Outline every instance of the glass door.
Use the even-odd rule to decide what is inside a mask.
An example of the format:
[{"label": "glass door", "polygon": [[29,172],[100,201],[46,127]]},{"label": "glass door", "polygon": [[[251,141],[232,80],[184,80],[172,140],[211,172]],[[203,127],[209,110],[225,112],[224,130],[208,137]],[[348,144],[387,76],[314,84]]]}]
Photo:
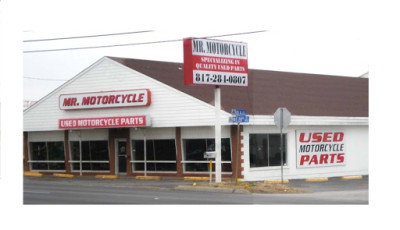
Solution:
[{"label": "glass door", "polygon": [[117,174],[126,174],[127,164],[127,148],[126,144],[127,144],[126,140],[116,140],[116,149],[117,147],[116,153],[117,157],[116,158],[118,162],[117,163]]}]

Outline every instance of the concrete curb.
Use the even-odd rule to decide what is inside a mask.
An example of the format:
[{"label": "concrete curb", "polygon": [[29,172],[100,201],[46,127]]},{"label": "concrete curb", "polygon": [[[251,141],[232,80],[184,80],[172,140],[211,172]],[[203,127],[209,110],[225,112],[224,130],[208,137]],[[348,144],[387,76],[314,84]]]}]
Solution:
[{"label": "concrete curb", "polygon": [[44,175],[42,173],[36,172],[24,172],[24,176],[37,177],[41,177]]},{"label": "concrete curb", "polygon": [[184,180],[187,181],[208,181],[211,179],[208,177],[184,177]]},{"label": "concrete curb", "polygon": [[230,193],[245,194],[249,194],[252,193],[245,189],[241,189],[223,188],[207,187],[197,186],[193,186],[179,185],[175,187],[175,190],[192,191],[211,192]]},{"label": "concrete curb", "polygon": [[317,178],[308,178],[304,180],[307,182],[323,182],[328,181],[328,178],[326,177],[321,177]]},{"label": "concrete curb", "polygon": [[138,180],[155,180],[160,181],[161,179],[161,177],[159,176],[136,176],[135,179]]},{"label": "concrete curb", "polygon": [[69,178],[73,178],[76,177],[72,174],[68,174],[54,173],[53,176],[56,177]]},{"label": "concrete curb", "polygon": [[362,176],[344,176],[340,178],[343,180],[351,180],[362,179]]},{"label": "concrete curb", "polygon": [[116,175],[96,175],[95,178],[100,179],[118,179],[118,176]]}]

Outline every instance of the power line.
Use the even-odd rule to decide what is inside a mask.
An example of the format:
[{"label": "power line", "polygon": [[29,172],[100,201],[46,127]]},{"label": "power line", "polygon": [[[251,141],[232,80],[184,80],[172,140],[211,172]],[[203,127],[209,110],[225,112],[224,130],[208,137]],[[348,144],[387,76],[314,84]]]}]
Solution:
[{"label": "power line", "polygon": [[229,34],[221,35],[209,36],[201,37],[198,38],[202,39],[210,38],[223,37],[230,36],[245,35],[249,34],[258,33],[266,32],[269,30],[261,30],[259,31],[246,32],[238,33]]},{"label": "power line", "polygon": [[[112,45],[96,46],[81,47],[67,48],[56,49],[40,50],[31,50],[25,51],[22,53],[29,53],[48,52],[61,51],[76,50],[87,49],[108,48],[112,47],[129,46],[143,45],[154,44],[165,43],[170,42],[174,42],[183,41],[183,39],[173,39],[169,40],[156,41],[148,42],[133,43],[123,44],[116,44]],[[219,35],[200,37],[197,38],[215,38],[220,37],[233,36],[251,34],[265,32],[267,32],[267,30],[260,30],[262,31],[258,31],[246,32],[229,34]]]},{"label": "power line", "polygon": [[27,79],[37,80],[52,81],[69,81],[66,79],[55,79],[41,78],[27,77],[23,77]]},{"label": "power line", "polygon": [[120,35],[133,34],[140,33],[153,32],[153,30],[148,30],[144,31],[128,32],[115,33],[107,34],[94,35],[80,36],[69,37],[55,38],[41,39],[29,40],[25,40],[22,42],[35,42],[50,41],[59,40],[76,39],[87,38],[98,37],[111,36]]},{"label": "power line", "polygon": [[111,45],[97,46],[80,47],[68,48],[55,49],[41,50],[37,50],[25,51],[22,53],[31,53],[44,52],[63,51],[74,50],[87,49],[106,48],[123,46],[127,46],[152,44],[160,43],[171,42],[181,41],[183,39],[176,39],[172,40],[166,40],[162,41],[146,42],[138,43],[120,44]]}]

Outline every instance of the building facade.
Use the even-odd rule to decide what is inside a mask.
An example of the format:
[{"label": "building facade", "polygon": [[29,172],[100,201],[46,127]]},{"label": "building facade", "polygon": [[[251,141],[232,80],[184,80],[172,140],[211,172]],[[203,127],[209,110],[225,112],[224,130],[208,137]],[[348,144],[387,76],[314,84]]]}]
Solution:
[{"label": "building facade", "polygon": [[[184,86],[183,81],[183,64],[110,57],[104,57],[24,111],[24,170],[28,171],[123,175],[196,176],[208,176],[208,159],[204,159],[204,151],[214,151],[215,137],[214,131],[215,115],[213,86]],[[283,141],[284,163],[283,172],[286,179],[326,176],[368,175],[368,79],[255,70],[249,70],[249,87],[221,87],[221,104],[220,121],[222,125],[221,148],[223,178],[234,178],[237,170],[239,178],[249,181],[280,178],[280,139],[279,130],[274,124],[273,114],[278,107],[287,107],[292,114],[290,126],[284,130]],[[251,120],[239,127],[229,122],[231,109],[245,109]],[[239,129],[239,141],[236,134]]]}]

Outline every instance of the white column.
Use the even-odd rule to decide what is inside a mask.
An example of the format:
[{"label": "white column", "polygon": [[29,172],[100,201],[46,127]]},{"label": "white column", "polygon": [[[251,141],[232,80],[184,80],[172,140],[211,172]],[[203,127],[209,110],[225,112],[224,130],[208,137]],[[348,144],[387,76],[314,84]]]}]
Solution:
[{"label": "white column", "polygon": [[221,182],[221,132],[220,115],[221,101],[221,97],[220,88],[217,86],[215,89],[215,116],[216,114],[215,123],[215,142],[216,160],[215,167],[216,183]]}]

